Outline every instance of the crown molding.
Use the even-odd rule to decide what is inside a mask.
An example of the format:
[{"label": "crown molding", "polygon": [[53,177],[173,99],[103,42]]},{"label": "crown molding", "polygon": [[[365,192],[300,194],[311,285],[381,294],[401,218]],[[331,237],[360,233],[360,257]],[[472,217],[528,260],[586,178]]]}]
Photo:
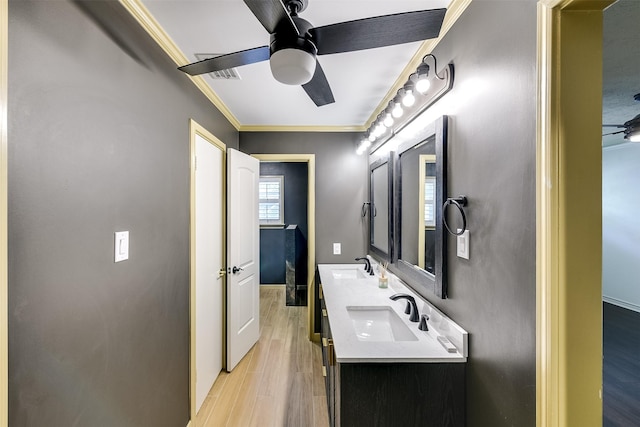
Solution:
[{"label": "crown molding", "polygon": [[298,126],[272,125],[241,125],[239,129],[240,132],[363,132],[367,129],[361,125],[331,126],[326,126],[304,125]]},{"label": "crown molding", "polygon": [[[174,62],[178,67],[189,63],[188,59],[148,10],[139,0],[118,0],[134,18],[147,32]],[[241,126],[239,121],[201,76],[188,76],[191,80],[201,91],[218,109],[238,131]]]}]

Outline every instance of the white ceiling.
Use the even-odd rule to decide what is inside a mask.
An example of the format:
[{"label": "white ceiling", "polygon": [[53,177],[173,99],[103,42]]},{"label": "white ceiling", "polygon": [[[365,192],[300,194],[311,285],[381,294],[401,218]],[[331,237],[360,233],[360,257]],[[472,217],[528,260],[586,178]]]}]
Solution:
[{"label": "white ceiling", "polygon": [[[365,124],[419,48],[421,42],[318,57],[332,89],[336,103],[317,108],[301,87],[284,85],[273,79],[267,61],[237,68],[242,80],[214,80],[206,76],[206,81],[242,126],[297,126],[330,127],[361,126]],[[242,0],[141,0],[150,12],[191,63],[197,61],[196,54],[220,54],[233,52],[269,44],[269,35]],[[316,26],[393,13],[447,7],[451,0],[309,0],[308,8],[299,15]]]},{"label": "white ceiling", "polygon": [[[640,30],[638,26],[640,22],[640,0],[620,0],[604,11],[603,45],[603,124],[622,124],[640,114],[640,103],[633,100],[634,95],[640,93]],[[622,134],[603,136],[603,146],[617,145],[626,142]],[[614,132],[620,129],[612,128],[603,128],[603,134]]]}]

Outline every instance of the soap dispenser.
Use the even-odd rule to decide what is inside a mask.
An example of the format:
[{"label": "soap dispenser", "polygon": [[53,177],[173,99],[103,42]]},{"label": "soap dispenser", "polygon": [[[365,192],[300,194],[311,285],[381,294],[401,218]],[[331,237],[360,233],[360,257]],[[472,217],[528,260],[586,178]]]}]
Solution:
[{"label": "soap dispenser", "polygon": [[378,279],[379,284],[379,288],[385,289],[388,288],[388,276],[386,275],[387,265],[388,267],[388,262],[383,262],[385,263],[379,264],[380,275]]}]

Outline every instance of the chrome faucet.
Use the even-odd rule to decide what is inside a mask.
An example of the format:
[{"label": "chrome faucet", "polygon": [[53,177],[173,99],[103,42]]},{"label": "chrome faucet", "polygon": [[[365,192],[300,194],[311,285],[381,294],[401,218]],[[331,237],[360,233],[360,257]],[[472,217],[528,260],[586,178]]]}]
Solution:
[{"label": "chrome faucet", "polygon": [[409,320],[413,322],[419,322],[419,314],[416,302],[414,297],[407,294],[400,293],[392,295],[388,298],[395,301],[399,299],[407,299],[407,305],[405,311],[405,313],[410,315]]},{"label": "chrome faucet", "polygon": [[359,257],[354,259],[356,260],[354,261],[364,261],[365,263],[365,271],[369,273],[369,275],[374,275],[374,272],[371,264],[369,259],[366,257]]}]

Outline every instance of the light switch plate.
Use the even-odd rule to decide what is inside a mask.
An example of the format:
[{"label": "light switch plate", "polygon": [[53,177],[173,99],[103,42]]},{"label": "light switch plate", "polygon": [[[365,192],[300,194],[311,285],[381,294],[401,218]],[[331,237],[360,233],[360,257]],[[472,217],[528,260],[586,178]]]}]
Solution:
[{"label": "light switch plate", "polygon": [[[457,237],[457,256],[465,259],[469,259],[469,255],[470,237],[469,230],[465,230],[465,232],[461,235]],[[460,233],[463,229],[457,229],[457,232]]]},{"label": "light switch plate", "polygon": [[123,261],[128,259],[129,255],[129,231],[122,231],[120,232],[115,232],[114,257],[114,261],[117,262]]},{"label": "light switch plate", "polygon": [[341,253],[341,243],[333,243],[333,254],[336,255],[340,255]]}]

